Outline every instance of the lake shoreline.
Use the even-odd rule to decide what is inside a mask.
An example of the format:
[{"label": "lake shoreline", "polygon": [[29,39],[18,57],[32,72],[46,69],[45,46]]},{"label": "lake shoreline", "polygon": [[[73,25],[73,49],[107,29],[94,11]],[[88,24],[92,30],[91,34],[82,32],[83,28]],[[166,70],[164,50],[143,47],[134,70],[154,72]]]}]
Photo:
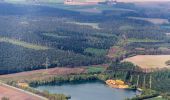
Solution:
[{"label": "lake shoreline", "polygon": [[[51,93],[56,93],[58,94],[63,93],[67,95],[67,96],[71,96],[71,98],[74,98],[69,100],[74,100],[75,96],[78,96],[79,98],[79,95],[84,96],[84,94],[87,94],[89,97],[93,95],[94,97],[96,92],[98,94],[104,91],[105,90],[108,90],[109,92],[108,94],[107,91],[105,91],[104,95],[102,96],[107,95],[108,98],[107,99],[109,98],[109,94],[111,98],[112,96],[112,94],[118,95],[120,91],[122,96],[125,93],[126,94],[124,99],[130,97],[130,98],[135,96],[137,92],[138,91],[126,89],[122,89],[112,88],[105,84],[104,82],[100,81],[91,81],[89,82],[85,81],[87,82],[73,83],[65,83],[61,84],[45,85],[41,85],[37,87],[33,87],[41,91],[47,90],[48,91]],[[127,96],[130,92],[131,95],[129,96]],[[94,94],[88,94],[86,93],[91,93],[91,92]],[[123,100],[123,99],[116,99],[119,100]],[[94,99],[92,100],[96,100],[98,99]],[[122,98],[124,97],[119,97]],[[100,99],[103,100],[105,99]],[[77,98],[76,100],[78,100]],[[73,90],[75,91],[72,91]],[[103,91],[100,91],[101,90]]]}]

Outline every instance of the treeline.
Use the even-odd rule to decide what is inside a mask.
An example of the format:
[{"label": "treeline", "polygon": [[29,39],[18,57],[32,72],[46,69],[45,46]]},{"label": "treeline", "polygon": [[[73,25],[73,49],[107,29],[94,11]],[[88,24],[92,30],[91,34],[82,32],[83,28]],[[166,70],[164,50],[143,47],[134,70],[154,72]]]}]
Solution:
[{"label": "treeline", "polygon": [[139,29],[138,31],[138,29],[129,31],[126,32],[126,36],[129,38],[144,39],[159,40],[165,40],[165,36],[167,36],[162,32],[158,30],[154,29],[148,27],[148,28],[143,29]]},{"label": "treeline", "polygon": [[[133,86],[139,87],[143,89],[145,91],[141,92],[144,94],[138,96],[134,98],[131,99],[133,100],[138,100],[150,98],[155,97],[159,95],[164,96],[162,97],[169,100],[170,98],[169,92],[170,88],[169,86],[170,82],[170,70],[165,68],[166,69],[158,70],[144,70],[139,68],[128,62],[122,62],[124,63],[117,62],[113,62],[109,68],[107,73],[123,73],[124,78],[119,76],[120,75],[113,75],[115,76],[110,78],[114,79],[114,77],[119,78],[125,81]],[[155,91],[151,91],[146,89],[156,90]]]},{"label": "treeline", "polygon": [[42,80],[40,79],[35,81],[27,82],[32,86],[44,85],[49,84],[58,84],[71,83],[75,83],[95,81],[104,81],[108,79],[120,79],[124,81],[128,84],[133,87],[140,87],[144,89],[150,89],[158,91],[164,93],[168,93],[169,91],[169,82],[170,71],[166,69],[161,71],[148,72],[147,70],[143,70],[132,64],[128,62],[123,62],[125,63],[120,63],[112,64],[105,72],[96,74],[91,73],[76,75],[61,76],[51,77],[46,80]]},{"label": "treeline", "polygon": [[[69,51],[55,50],[39,51],[32,50],[28,49],[22,48],[21,47],[8,44],[2,45],[4,44],[0,44],[3,49],[0,49],[0,56],[1,60],[0,65],[1,65],[1,69],[0,73],[3,74],[18,72],[31,70],[40,69],[45,69],[45,65],[46,59],[47,57],[49,60],[49,68],[57,67],[65,67],[65,66],[69,67],[82,66],[82,65],[86,66],[94,64],[101,64],[105,62],[106,62],[106,58],[102,57],[92,57],[79,54],[75,54],[74,52]],[[15,49],[10,49],[13,48]]]},{"label": "treeline", "polygon": [[[170,71],[169,69],[165,69],[161,71],[157,71],[143,74],[143,77],[144,75],[146,80],[144,82],[143,78],[144,80],[144,76],[142,79],[142,74],[140,75],[140,79],[138,80],[142,81],[142,85],[139,87],[143,87],[143,91],[144,90],[141,95],[137,96],[133,98],[127,100],[140,100],[150,98],[156,97],[160,95],[161,95],[163,99],[169,100],[170,98],[169,89],[170,91],[169,83],[170,85],[170,79],[169,74],[170,76]],[[152,91],[150,90],[148,90],[148,88],[152,89]],[[151,81],[150,79],[151,76]],[[152,86],[151,88],[149,87]],[[144,85],[145,83],[145,87]],[[150,91],[152,92],[149,92]]]},{"label": "treeline", "polygon": [[59,84],[70,83],[74,83],[89,82],[93,81],[106,80],[107,78],[107,76],[99,75],[95,74],[97,75],[91,74],[83,74],[79,75],[74,75],[64,76],[60,76],[52,77],[46,80],[40,80],[32,81],[30,82],[30,86],[34,86],[32,87],[36,86],[50,84]]},{"label": "treeline", "polygon": [[[128,62],[124,62],[126,63],[119,63],[119,66],[115,67],[113,71],[113,68],[111,67],[110,66],[107,70],[107,71],[100,73],[102,72],[98,73],[90,73],[74,75],[67,75],[61,76],[51,77],[45,80],[40,80],[42,79],[31,81],[32,82],[27,82],[32,86],[44,85],[49,84],[56,84],[73,83],[87,82],[94,81],[99,81],[103,82],[107,80],[108,79],[120,79],[126,82],[130,83],[130,78],[133,71],[138,72],[136,71],[138,68],[132,64]],[[134,80],[135,81],[136,81],[135,77]],[[132,84],[130,85],[134,85],[136,84]]]}]

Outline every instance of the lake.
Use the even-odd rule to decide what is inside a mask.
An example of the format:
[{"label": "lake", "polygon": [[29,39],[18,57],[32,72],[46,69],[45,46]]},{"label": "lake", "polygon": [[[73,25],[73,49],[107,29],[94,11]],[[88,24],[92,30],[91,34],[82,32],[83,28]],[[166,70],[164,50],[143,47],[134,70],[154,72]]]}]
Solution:
[{"label": "lake", "polygon": [[49,85],[39,86],[35,88],[41,91],[47,90],[48,91],[51,93],[55,93],[69,95],[71,96],[71,99],[68,100],[123,100],[128,97],[132,97],[136,95],[137,91],[130,90],[118,89],[111,88],[104,84],[100,82],[93,82],[88,83],[74,84],[53,85]]}]

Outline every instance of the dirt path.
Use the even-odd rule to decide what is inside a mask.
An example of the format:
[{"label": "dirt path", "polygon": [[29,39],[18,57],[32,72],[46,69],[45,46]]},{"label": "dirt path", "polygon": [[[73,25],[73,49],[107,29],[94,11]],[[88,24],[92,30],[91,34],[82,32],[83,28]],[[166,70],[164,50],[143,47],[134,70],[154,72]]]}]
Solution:
[{"label": "dirt path", "polygon": [[0,83],[0,100],[2,97],[6,97],[10,99],[11,100],[48,100],[45,98],[32,93],[19,89],[2,83]]}]

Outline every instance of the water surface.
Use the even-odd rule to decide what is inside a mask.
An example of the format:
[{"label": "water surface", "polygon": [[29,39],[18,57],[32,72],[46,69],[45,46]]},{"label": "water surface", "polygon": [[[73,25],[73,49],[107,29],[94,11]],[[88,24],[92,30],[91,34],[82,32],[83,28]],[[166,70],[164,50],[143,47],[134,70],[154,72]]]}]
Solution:
[{"label": "water surface", "polygon": [[55,85],[47,85],[36,87],[38,89],[42,91],[44,90],[48,90],[51,93],[64,93],[66,95],[70,95],[71,97],[71,99],[69,100],[123,100],[128,97],[132,97],[136,95],[137,92],[136,91],[120,89],[115,89],[111,88],[104,84],[100,82],[92,82],[94,83],[89,82],[91,83],[75,84],[71,84]]},{"label": "water surface", "polygon": [[42,91],[44,90],[48,90],[51,93],[62,93],[60,94],[64,93],[66,95],[70,95],[71,97],[71,99],[69,100],[123,100],[128,97],[132,97],[136,95],[136,91],[120,89],[115,89],[111,88],[104,84],[100,82],[94,82],[92,83],[75,84],[71,84],[55,85],[48,85],[36,87],[38,89]]}]

